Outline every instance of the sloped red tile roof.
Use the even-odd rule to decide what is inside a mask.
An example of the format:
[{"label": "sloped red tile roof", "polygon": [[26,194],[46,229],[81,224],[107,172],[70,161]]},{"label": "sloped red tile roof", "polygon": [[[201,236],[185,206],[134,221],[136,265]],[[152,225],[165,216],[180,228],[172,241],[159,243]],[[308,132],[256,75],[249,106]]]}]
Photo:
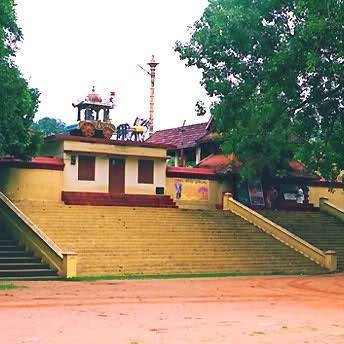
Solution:
[{"label": "sloped red tile roof", "polygon": [[[212,154],[203,159],[195,168],[208,169],[212,169],[217,173],[222,174],[230,172],[234,173],[238,173],[240,169],[241,163],[237,158],[235,154],[233,153],[227,156],[223,154]],[[290,171],[287,176],[296,177],[301,177],[314,179],[318,179],[317,175],[305,173],[305,166],[302,162],[294,161],[289,162]]]},{"label": "sloped red tile roof", "polygon": [[234,153],[233,153],[228,156],[226,156],[222,154],[212,154],[203,159],[196,167],[197,168],[204,168],[211,169],[219,173],[236,172],[239,168],[241,164],[238,160]]},{"label": "sloped red tile roof", "polygon": [[187,148],[196,146],[197,140],[204,136],[207,132],[207,128],[208,122],[203,123],[195,124],[176,128],[161,130],[156,132],[145,141],[147,143],[174,145],[179,149],[182,148]]}]

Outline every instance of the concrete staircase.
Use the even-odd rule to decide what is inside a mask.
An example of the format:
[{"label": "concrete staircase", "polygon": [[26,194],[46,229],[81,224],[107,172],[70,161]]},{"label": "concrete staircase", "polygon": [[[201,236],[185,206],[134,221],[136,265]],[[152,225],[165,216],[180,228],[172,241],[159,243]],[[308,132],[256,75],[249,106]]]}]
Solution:
[{"label": "concrete staircase", "polygon": [[21,202],[16,205],[57,244],[64,250],[74,250],[78,255],[78,275],[143,274],[166,274],[224,272],[269,273],[283,272],[288,273],[314,273],[325,272],[321,267],[230,212],[211,210],[193,210],[133,207],[83,206]]},{"label": "concrete staircase", "polygon": [[274,222],[282,226],[306,241],[312,244],[323,251],[330,250],[335,250],[337,253],[338,270],[344,271],[344,223],[331,216],[319,211],[288,211],[266,210],[261,212],[262,215],[270,219]]},{"label": "concrete staircase", "polygon": [[9,233],[0,227],[0,280],[5,279],[27,279],[31,280],[38,279],[53,279],[58,278],[57,274],[46,264],[42,263],[40,259],[35,257],[30,253],[26,251],[21,247],[19,245],[17,241],[13,240]]}]

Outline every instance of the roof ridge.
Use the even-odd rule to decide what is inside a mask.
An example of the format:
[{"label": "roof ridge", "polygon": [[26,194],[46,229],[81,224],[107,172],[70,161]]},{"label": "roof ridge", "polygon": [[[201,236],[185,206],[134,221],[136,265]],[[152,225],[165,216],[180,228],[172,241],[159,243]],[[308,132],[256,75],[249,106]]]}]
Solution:
[{"label": "roof ridge", "polygon": [[164,129],[158,130],[153,133],[154,134],[158,132],[166,131],[170,130],[174,130],[178,129],[185,128],[198,125],[206,125],[209,123],[207,122],[202,122],[200,123],[196,123],[188,125],[182,126],[171,128]]}]

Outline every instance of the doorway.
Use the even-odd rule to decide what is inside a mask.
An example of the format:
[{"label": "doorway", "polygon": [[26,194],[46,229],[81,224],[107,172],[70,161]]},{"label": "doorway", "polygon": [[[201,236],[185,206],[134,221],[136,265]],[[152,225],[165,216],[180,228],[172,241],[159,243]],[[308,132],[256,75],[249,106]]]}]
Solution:
[{"label": "doorway", "polygon": [[125,159],[121,158],[110,158],[109,161],[109,192],[112,193],[125,193]]}]

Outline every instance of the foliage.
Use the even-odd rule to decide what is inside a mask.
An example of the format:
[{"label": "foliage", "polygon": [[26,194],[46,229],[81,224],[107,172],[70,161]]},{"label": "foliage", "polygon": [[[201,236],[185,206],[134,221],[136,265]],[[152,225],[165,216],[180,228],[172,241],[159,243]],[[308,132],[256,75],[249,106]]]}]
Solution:
[{"label": "foliage", "polygon": [[196,165],[196,161],[187,161],[186,163],[186,167],[195,167]]},{"label": "foliage", "polygon": [[33,123],[31,127],[33,130],[42,134],[45,136],[62,133],[66,131],[66,124],[60,120],[53,118],[45,117]]},{"label": "foliage", "polygon": [[4,284],[0,284],[0,291],[5,290],[12,290],[20,288],[26,288],[26,286],[18,286],[11,283],[8,283]]},{"label": "foliage", "polygon": [[37,110],[38,104],[39,93],[37,89],[30,88],[18,69],[13,60],[17,50],[17,44],[22,38],[22,34],[16,23],[15,5],[13,0],[0,0],[0,156],[7,155],[28,159],[36,153],[40,141],[39,137],[35,136],[29,129],[33,121],[34,115]]},{"label": "foliage", "polygon": [[204,116],[206,114],[206,110],[203,102],[201,101],[197,101],[195,105],[195,109],[197,116]]},{"label": "foliage", "polygon": [[188,66],[195,66],[202,70],[203,76],[202,83],[210,96],[215,98],[212,109],[218,129],[223,133],[224,141],[222,148],[225,153],[235,152],[240,160],[244,162],[242,169],[243,175],[248,177],[260,174],[276,174],[283,175],[288,169],[288,162],[292,159],[303,161],[310,170],[319,172],[326,178],[335,179],[340,170],[344,169],[344,43],[344,0],[209,0],[209,4],[202,16],[193,26],[190,40],[185,43],[177,42],[175,49]]},{"label": "foliage", "polygon": [[170,167],[174,167],[175,165],[175,157],[173,156],[169,156],[167,160],[167,166]]}]

